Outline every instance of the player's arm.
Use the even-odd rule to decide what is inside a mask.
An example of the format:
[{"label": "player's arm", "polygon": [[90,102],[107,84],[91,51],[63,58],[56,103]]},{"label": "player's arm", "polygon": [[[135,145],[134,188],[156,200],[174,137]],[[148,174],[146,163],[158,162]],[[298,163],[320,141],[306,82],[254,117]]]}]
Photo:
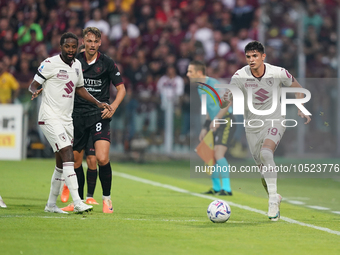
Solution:
[{"label": "player's arm", "polygon": [[38,97],[38,96],[43,90],[43,88],[37,89],[42,85],[39,82],[33,79],[33,80],[30,85],[28,90],[32,93],[32,95],[31,100],[32,100],[37,97]]},{"label": "player's arm", "polygon": [[52,77],[55,71],[53,70],[55,70],[49,59],[45,59],[40,65],[30,85],[28,90],[32,93],[32,97],[31,100],[32,100],[37,97],[38,97],[38,95],[42,93],[43,89],[44,88],[39,88],[44,82]]},{"label": "player's arm", "polygon": [[112,110],[111,106],[106,103],[103,103],[99,101],[95,98],[82,86],[81,87],[77,87],[75,91],[79,96],[90,102],[94,104],[99,108],[104,108],[108,110],[108,111],[112,111]]},{"label": "player's arm", "polygon": [[110,80],[117,90],[117,94],[115,100],[112,102],[111,107],[113,110],[109,113],[105,108],[102,112],[101,118],[106,119],[107,119],[112,117],[118,107],[123,100],[126,94],[126,90],[120,73],[119,70],[116,65],[112,59],[110,59],[108,63],[109,68],[108,69]]},{"label": "player's arm", "polygon": [[[229,108],[232,104],[233,103],[229,101],[228,105],[227,106],[227,107],[221,109],[215,117],[214,119],[222,119],[227,113]],[[214,125],[214,120],[212,120],[210,124],[210,129],[213,129],[211,130],[216,131],[220,124],[219,123],[215,123]]]},{"label": "player's arm", "polygon": [[125,84],[121,84],[117,86],[116,85],[117,93],[115,100],[114,100],[111,105],[112,111],[107,111],[105,108],[102,112],[102,116],[100,116],[104,119],[111,118],[120,104],[123,100],[126,94]]},{"label": "player's arm", "polygon": [[[309,115],[305,115],[299,108],[298,113],[298,115],[302,118],[306,118],[306,122],[303,124],[308,124],[311,120],[310,116]],[[302,87],[294,77],[293,79],[293,83],[292,81],[291,87],[299,88],[303,88]],[[300,99],[304,98],[304,94],[302,93],[295,93],[295,97],[298,99]]]},{"label": "player's arm", "polygon": [[211,121],[209,114],[207,112],[206,117],[206,119],[201,131],[199,137],[199,141],[203,141],[202,140],[205,136],[209,130],[210,129],[210,125]]}]

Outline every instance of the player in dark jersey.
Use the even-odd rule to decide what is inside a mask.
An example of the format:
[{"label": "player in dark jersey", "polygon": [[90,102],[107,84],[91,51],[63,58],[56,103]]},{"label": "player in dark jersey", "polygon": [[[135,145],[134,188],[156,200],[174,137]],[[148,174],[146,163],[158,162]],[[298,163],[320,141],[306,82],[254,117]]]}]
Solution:
[{"label": "player in dark jersey", "polygon": [[[94,143],[93,145],[92,137],[90,136],[87,144],[85,149],[86,161],[88,168],[86,177],[88,190],[87,193],[85,203],[94,205],[98,205],[97,201],[93,198],[97,180],[97,162],[95,154]],[[69,197],[69,190],[65,183],[62,188],[62,192],[60,196],[61,197],[61,201],[65,203],[68,201]],[[78,49],[77,55],[78,54],[85,51],[85,46],[83,43]],[[73,209],[72,204],[67,208],[71,210]]]},{"label": "player in dark jersey", "polygon": [[[112,116],[125,96],[126,92],[120,73],[115,63],[112,59],[98,51],[101,44],[101,34],[100,30],[94,27],[87,27],[83,32],[83,43],[85,46],[85,52],[78,53],[77,59],[81,62],[84,76],[84,85],[87,91],[97,99],[109,103],[110,94],[109,92],[111,83],[116,87],[117,91],[116,98],[111,105],[112,111],[105,110],[99,111],[80,97],[75,97],[73,114],[74,132],[74,142],[73,146],[75,162],[75,173],[76,171],[79,187],[79,195],[83,200],[83,192],[85,180],[84,172],[82,166],[83,153],[90,136],[94,144],[95,153],[99,168],[99,178],[102,185],[103,193],[103,213],[112,213],[113,209],[110,195],[111,191],[112,173],[109,159],[110,139],[110,121]],[[97,175],[92,170],[91,182],[95,182]],[[64,210],[70,210],[69,206]]]}]

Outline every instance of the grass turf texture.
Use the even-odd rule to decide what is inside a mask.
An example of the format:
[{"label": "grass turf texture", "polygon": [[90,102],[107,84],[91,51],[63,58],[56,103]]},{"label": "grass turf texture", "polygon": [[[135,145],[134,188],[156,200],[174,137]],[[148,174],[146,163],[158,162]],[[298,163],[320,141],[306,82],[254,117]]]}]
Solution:
[{"label": "grass turf texture", "polygon": [[[206,210],[211,200],[190,195],[116,176],[113,177],[112,199],[115,212],[111,215],[103,214],[101,205],[94,206],[94,212],[78,215],[74,214],[66,215],[47,213],[43,211],[48,197],[50,181],[54,165],[54,160],[28,160],[19,162],[0,161],[0,193],[7,205],[7,209],[0,209],[0,246],[1,254],[211,254],[216,253],[241,254],[340,254],[340,236],[283,221],[271,222],[263,215],[233,207],[231,217],[227,223],[215,224],[207,219]],[[210,189],[210,179],[189,179],[189,162],[152,163],[141,165],[127,163],[123,164],[112,163],[113,171],[136,176],[156,182],[172,185],[193,192],[201,192]],[[279,190],[283,197],[302,197],[307,205],[318,205],[340,211],[339,180],[321,179],[279,179]],[[233,179],[231,182],[234,196],[222,199],[261,210],[267,211],[267,197],[259,179]],[[333,214],[328,211],[320,211],[283,202],[280,209],[282,215],[305,223],[340,231],[340,215]],[[101,187],[98,179],[94,198],[101,202]],[[58,200],[58,207],[67,205]]]}]

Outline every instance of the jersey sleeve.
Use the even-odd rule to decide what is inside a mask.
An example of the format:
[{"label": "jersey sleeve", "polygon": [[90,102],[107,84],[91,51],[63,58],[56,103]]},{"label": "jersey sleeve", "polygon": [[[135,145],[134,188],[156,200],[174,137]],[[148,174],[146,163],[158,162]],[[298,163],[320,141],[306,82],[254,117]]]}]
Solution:
[{"label": "jersey sleeve", "polygon": [[45,81],[49,79],[53,76],[54,72],[53,64],[52,64],[48,58],[41,63],[35,76],[34,75],[34,80],[38,82],[39,84],[43,84]]},{"label": "jersey sleeve", "polygon": [[282,84],[284,85],[282,86],[290,87],[292,84],[294,80],[294,78],[286,69],[282,68],[281,67],[280,73],[280,77],[279,75]]},{"label": "jersey sleeve", "polygon": [[238,86],[236,87],[241,88],[242,86],[241,87],[242,80],[245,81],[245,79],[241,79],[240,75],[239,75],[237,71],[232,77],[230,81],[230,84],[228,85]]},{"label": "jersey sleeve", "polygon": [[77,85],[75,86],[78,87],[83,87],[84,85],[83,71],[82,70],[81,65],[80,63],[80,68],[78,72],[79,72],[78,81]]},{"label": "jersey sleeve", "polygon": [[109,71],[110,79],[113,85],[116,86],[123,84],[123,81],[120,73],[116,65],[112,59],[110,59],[109,66]]}]

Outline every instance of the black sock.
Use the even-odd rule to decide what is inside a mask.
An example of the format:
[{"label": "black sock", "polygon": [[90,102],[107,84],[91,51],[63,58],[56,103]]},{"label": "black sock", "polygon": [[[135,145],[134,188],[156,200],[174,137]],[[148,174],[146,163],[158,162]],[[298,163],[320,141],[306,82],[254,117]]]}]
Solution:
[{"label": "black sock", "polygon": [[103,196],[110,196],[111,187],[112,179],[112,172],[110,162],[109,163],[103,166],[99,166],[99,178],[101,182],[103,191]]},{"label": "black sock", "polygon": [[85,175],[84,174],[82,165],[78,168],[74,169],[75,172],[77,177],[78,185],[78,192],[81,199],[83,200],[84,194]]},{"label": "black sock", "polygon": [[95,169],[93,170],[88,168],[87,171],[87,188],[88,186],[87,193],[87,197],[93,197],[94,191],[96,186],[97,176],[98,174],[97,169]]}]

